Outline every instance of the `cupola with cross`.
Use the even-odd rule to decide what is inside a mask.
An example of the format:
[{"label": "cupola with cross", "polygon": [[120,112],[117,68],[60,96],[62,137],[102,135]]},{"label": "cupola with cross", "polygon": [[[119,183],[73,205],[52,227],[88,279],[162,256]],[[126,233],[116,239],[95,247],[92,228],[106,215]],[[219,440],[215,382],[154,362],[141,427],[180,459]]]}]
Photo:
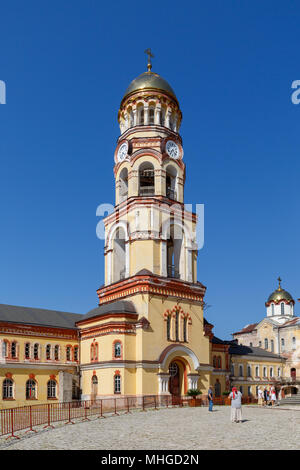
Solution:
[{"label": "cupola with cross", "polygon": [[293,298],[290,293],[283,289],[281,286],[282,279],[279,276],[278,281],[278,287],[268,298],[266,303],[267,311],[267,317],[271,317],[274,320],[281,323],[294,316],[294,306],[295,302]]}]

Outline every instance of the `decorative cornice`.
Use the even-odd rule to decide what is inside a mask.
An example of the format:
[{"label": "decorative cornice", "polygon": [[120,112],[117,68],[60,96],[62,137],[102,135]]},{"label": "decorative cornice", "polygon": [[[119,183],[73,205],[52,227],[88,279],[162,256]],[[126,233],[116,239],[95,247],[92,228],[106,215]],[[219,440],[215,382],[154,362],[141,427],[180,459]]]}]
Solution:
[{"label": "decorative cornice", "polygon": [[207,288],[200,283],[198,284],[187,283],[189,282],[153,275],[136,275],[131,277],[107,286],[101,287],[97,292],[99,299],[99,305],[119,299],[124,298],[143,293],[154,295],[179,298],[193,302],[202,303]]}]

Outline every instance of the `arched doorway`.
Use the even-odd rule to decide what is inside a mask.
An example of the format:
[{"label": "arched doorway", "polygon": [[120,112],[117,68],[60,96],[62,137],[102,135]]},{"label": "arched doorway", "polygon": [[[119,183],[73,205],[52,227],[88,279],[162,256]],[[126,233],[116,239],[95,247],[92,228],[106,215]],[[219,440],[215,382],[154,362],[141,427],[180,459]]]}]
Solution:
[{"label": "arched doorway", "polygon": [[169,366],[169,376],[170,374],[169,383],[169,390],[170,394],[174,397],[179,397],[187,392],[187,371],[185,361],[178,358],[173,359]]}]

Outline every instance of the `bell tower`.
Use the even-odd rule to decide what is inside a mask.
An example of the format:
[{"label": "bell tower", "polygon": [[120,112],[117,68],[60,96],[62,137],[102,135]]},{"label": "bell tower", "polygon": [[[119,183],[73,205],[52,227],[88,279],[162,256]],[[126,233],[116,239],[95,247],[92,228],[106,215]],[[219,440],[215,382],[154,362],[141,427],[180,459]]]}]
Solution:
[{"label": "bell tower", "polygon": [[[99,306],[87,313],[80,322],[83,394],[88,398],[93,377],[97,376],[102,385],[101,394],[110,396],[114,394],[133,395],[171,395],[175,398],[186,393],[189,388],[198,388],[203,392],[207,389],[210,377],[209,335],[203,317],[203,300],[206,289],[197,279],[196,213],[185,210],[184,199],[185,169],[182,141],[179,133],[182,117],[178,100],[171,86],[157,73],[152,72],[151,51],[147,49],[148,59],[147,70],[131,82],[122,99],[118,114],[120,133],[114,155],[115,201],[114,211],[104,219],[105,233],[105,285],[98,289]],[[99,349],[99,357],[94,355],[95,343]]]},{"label": "bell tower", "polygon": [[183,161],[183,151],[182,140],[179,132],[182,116],[179,104],[173,89],[161,76],[151,71],[151,51],[147,49],[148,58],[148,70],[133,80],[127,89],[121,102],[118,117],[121,134],[118,139],[114,157],[115,195],[115,212],[105,219],[106,231],[105,256],[105,286],[133,276],[144,270],[161,277],[180,279],[191,283],[196,282],[196,270],[197,248],[194,237],[196,220],[195,214],[184,210],[185,165]]}]

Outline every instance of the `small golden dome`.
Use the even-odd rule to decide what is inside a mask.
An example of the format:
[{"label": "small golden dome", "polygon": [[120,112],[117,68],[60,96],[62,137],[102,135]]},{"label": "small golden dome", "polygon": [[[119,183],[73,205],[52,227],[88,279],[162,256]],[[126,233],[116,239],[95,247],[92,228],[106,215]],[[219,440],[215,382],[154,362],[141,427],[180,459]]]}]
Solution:
[{"label": "small golden dome", "polygon": [[131,82],[124,95],[123,99],[128,96],[138,91],[154,90],[166,92],[167,93],[177,100],[176,96],[173,90],[166,80],[165,80],[159,75],[150,71],[143,73]]},{"label": "small golden dome", "polygon": [[282,279],[278,278],[279,283],[279,287],[270,295],[267,301],[267,303],[274,301],[276,303],[277,303],[282,300],[284,300],[288,302],[294,302],[294,300],[290,293],[285,290],[281,288],[281,280]]}]

